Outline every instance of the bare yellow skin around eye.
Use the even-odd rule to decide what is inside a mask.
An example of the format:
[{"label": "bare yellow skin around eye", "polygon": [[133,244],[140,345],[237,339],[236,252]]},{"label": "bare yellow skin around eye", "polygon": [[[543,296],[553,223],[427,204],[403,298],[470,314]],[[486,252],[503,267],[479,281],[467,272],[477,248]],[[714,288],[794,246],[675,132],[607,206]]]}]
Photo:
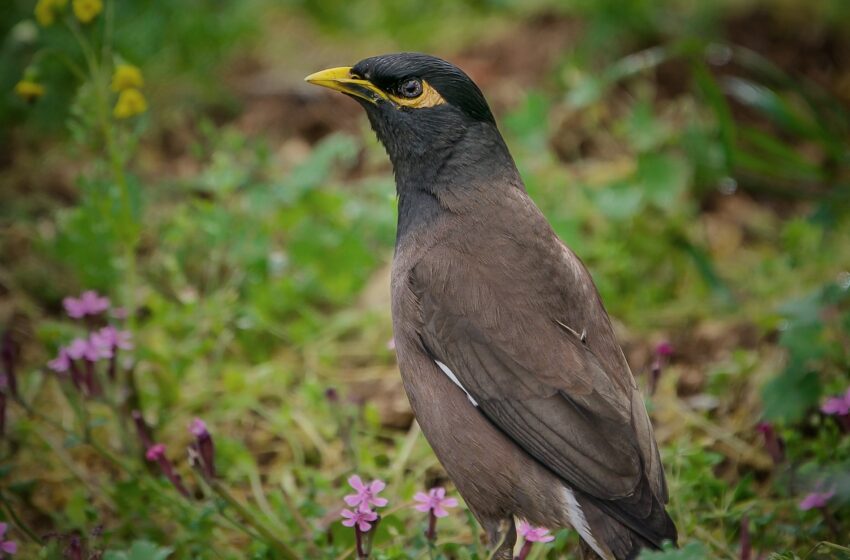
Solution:
[{"label": "bare yellow skin around eye", "polygon": [[422,92],[417,98],[407,98],[388,93],[389,100],[390,99],[399,106],[414,108],[428,108],[447,103],[445,100],[427,81],[422,80]]}]

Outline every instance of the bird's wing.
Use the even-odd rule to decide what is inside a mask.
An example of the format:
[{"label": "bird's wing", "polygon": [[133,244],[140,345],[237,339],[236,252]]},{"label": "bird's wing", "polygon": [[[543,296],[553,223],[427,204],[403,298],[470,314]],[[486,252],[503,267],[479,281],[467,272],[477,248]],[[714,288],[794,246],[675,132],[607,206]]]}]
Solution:
[{"label": "bird's wing", "polygon": [[540,266],[536,248],[518,246],[514,238],[494,248],[487,255],[470,247],[460,252],[450,247],[437,247],[411,269],[409,284],[421,312],[420,337],[423,346],[442,370],[460,385],[480,411],[524,450],[567,482],[572,488],[592,498],[605,511],[656,544],[676,533],[663,507],[667,497],[659,457],[646,410],[588,273],[578,259],[555,239],[564,260]]}]

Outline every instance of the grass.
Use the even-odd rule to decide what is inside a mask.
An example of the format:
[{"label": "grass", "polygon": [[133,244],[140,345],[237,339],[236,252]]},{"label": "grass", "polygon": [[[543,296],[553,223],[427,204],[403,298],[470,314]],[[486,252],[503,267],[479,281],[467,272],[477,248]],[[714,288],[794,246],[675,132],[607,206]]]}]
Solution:
[{"label": "grass", "polygon": [[[587,263],[615,322],[634,373],[647,390],[657,343],[668,340],[674,348],[653,394],[646,393],[664,458],[682,550],[644,554],[645,558],[741,558],[745,527],[753,550],[784,558],[847,557],[850,438],[818,405],[848,387],[850,335],[848,179],[847,114],[834,92],[737,44],[724,51],[722,27],[738,13],[726,4],[700,10],[652,3],[572,3],[567,8],[523,7],[513,3],[435,3],[379,9],[370,3],[309,2],[298,8],[252,1],[194,21],[206,3],[185,12],[130,2],[115,14],[120,37],[111,48],[144,68],[151,111],[130,121],[106,120],[116,139],[121,174],[103,154],[100,107],[81,94],[108,83],[111,56],[79,87],[47,65],[38,67],[50,93],[32,106],[9,100],[0,117],[12,121],[10,188],[0,211],[0,323],[11,336],[19,396],[6,392],[6,434],[0,445],[0,519],[10,522],[23,557],[63,558],[75,545],[111,558],[286,558],[353,558],[355,533],[338,522],[349,474],[386,480],[389,503],[374,538],[374,558],[484,558],[477,527],[461,507],[440,522],[436,544],[423,537],[428,518],[411,508],[415,492],[449,482],[411,419],[388,344],[391,335],[387,286],[395,223],[392,177],[382,149],[348,100],[308,96],[289,75],[350,58],[351,53],[417,47],[459,57],[477,47],[499,52],[502,35],[517,49],[547,24],[579,27],[573,49],[563,52],[517,93],[508,76],[482,76],[529,191],[560,235]],[[105,395],[92,399],[44,367],[60,347],[92,326],[63,317],[61,297],[97,288],[133,311],[127,321],[111,320],[133,332],[135,347],[114,383],[103,373]],[[246,132],[242,118],[263,105],[243,88],[269,78],[296,115],[314,111],[312,126]],[[194,442],[186,427],[194,416],[204,419],[215,442],[216,480],[189,466],[184,449]],[[136,408],[192,494],[184,499],[145,453],[130,413]],[[533,547],[531,560],[574,554],[578,537],[563,529],[552,545]],[[775,463],[755,425],[768,420],[785,444],[784,459]],[[837,490],[826,509],[801,511],[797,502],[819,487]],[[40,41],[79,57],[57,26],[41,32]],[[818,27],[838,34],[845,20],[812,15]],[[238,71],[246,59],[273,66],[251,75]],[[100,26],[83,29],[94,45],[105,40]],[[24,18],[30,7],[20,7],[3,30]],[[9,41],[6,55],[34,50]],[[672,94],[668,72],[686,85]],[[299,58],[306,44],[327,46]],[[206,104],[190,109],[194,91]],[[15,194],[31,183],[36,196]],[[206,57],[220,39],[220,57]],[[48,165],[34,164],[43,149]],[[278,23],[295,32],[275,34]]]}]

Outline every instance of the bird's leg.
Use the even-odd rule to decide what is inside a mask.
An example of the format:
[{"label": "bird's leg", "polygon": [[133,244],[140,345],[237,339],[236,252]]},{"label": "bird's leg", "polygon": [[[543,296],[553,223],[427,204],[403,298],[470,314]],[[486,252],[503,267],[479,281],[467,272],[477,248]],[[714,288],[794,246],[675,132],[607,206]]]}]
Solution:
[{"label": "bird's leg", "polygon": [[490,544],[495,547],[489,560],[513,560],[513,552],[517,536],[515,525],[513,518],[509,518],[487,528],[488,537]]}]

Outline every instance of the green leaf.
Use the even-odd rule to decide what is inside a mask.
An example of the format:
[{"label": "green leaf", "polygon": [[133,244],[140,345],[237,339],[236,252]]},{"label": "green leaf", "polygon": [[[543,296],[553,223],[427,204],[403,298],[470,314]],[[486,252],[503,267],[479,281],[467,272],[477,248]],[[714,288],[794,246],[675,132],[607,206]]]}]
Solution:
[{"label": "green leaf", "polygon": [[606,92],[606,84],[601,80],[592,76],[588,76],[581,80],[567,95],[567,100],[573,107],[578,108],[585,107],[594,103]]},{"label": "green leaf", "polygon": [[703,64],[696,64],[694,71],[695,83],[703,95],[707,104],[712,110],[718,126],[720,139],[724,156],[724,174],[729,174],[735,161],[735,150],[736,124],[730,108],[722,91],[715,79]]},{"label": "green leaf", "polygon": [[646,152],[659,148],[669,135],[667,128],[663,120],[658,118],[654,112],[651,100],[644,99],[637,103],[626,122],[626,131],[631,145],[639,152]]},{"label": "green leaf", "polygon": [[727,77],[724,81],[726,91],[739,102],[755,109],[762,113],[786,131],[817,141],[823,141],[823,135],[816,124],[812,122],[810,116],[801,114],[798,110],[776,92],[762,85],[745,79],[734,77]]},{"label": "green leaf", "polygon": [[152,542],[144,540],[138,540],[133,542],[129,550],[125,551],[107,551],[104,555],[104,560],[166,560],[173,550],[171,547],[160,547],[156,544]]},{"label": "green leaf", "polygon": [[795,369],[789,368],[765,385],[762,390],[762,398],[764,406],[764,417],[769,420],[781,420],[792,422],[800,419],[812,407],[818,403],[821,392],[821,386],[817,374],[810,372],[800,374]]},{"label": "green leaf", "polygon": [[683,158],[674,154],[656,153],[647,153],[639,156],[637,173],[639,182],[648,200],[657,206],[670,210],[674,206],[686,189],[690,178],[690,168]]},{"label": "green leaf", "polygon": [[550,100],[540,92],[532,91],[526,97],[522,105],[504,118],[504,126],[509,133],[518,139],[526,150],[546,152],[547,135],[550,116]]},{"label": "green leaf", "polygon": [[599,190],[593,191],[591,195],[598,210],[607,217],[616,220],[624,220],[632,217],[642,209],[645,198],[643,190],[636,185],[625,182],[618,182]]},{"label": "green leaf", "polygon": [[85,527],[88,523],[88,516],[90,500],[84,488],[78,487],[73,492],[65,507],[65,513],[72,525],[78,527]]},{"label": "green leaf", "polygon": [[774,137],[750,126],[741,126],[741,141],[746,143],[759,152],[758,156],[769,165],[769,173],[786,177],[790,175],[801,179],[814,180],[823,180],[821,167],[807,160],[795,150]]}]

